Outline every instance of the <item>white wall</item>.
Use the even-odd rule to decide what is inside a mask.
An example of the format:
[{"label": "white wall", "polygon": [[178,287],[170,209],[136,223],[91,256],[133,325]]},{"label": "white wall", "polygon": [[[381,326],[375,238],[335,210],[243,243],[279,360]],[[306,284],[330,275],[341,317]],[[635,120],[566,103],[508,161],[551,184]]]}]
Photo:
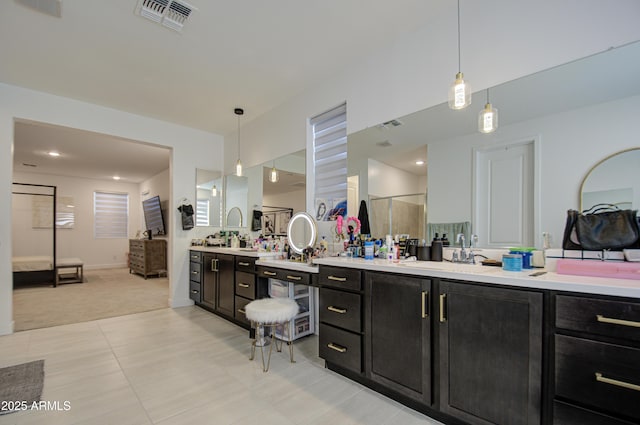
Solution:
[{"label": "white wall", "polygon": [[[195,199],[195,168],[222,169],[223,138],[218,135],[62,97],[47,94],[0,83],[0,181],[6,182],[0,188],[0,200],[9,212],[11,208],[11,192],[14,119],[25,119],[107,134],[170,148],[172,149],[170,169],[170,189],[169,208],[177,208],[179,200],[184,197]],[[170,226],[172,231],[169,236],[170,306],[192,305],[188,297],[188,250],[193,233],[181,230],[177,214],[172,214]],[[10,213],[0,216],[0,334],[11,333],[13,328],[12,309],[11,243],[12,237]]]},{"label": "white wall", "polygon": [[[94,239],[93,200],[94,191],[129,193],[129,237],[134,237],[141,228],[141,202],[138,184],[101,180],[74,178],[62,176],[17,172],[14,176],[14,181],[25,183],[53,185],[57,187],[58,200],[62,197],[72,197],[74,202],[75,225],[72,229],[57,229],[57,258],[73,257],[83,259],[85,269],[121,267],[126,266],[126,252],[128,252],[128,239]],[[52,229],[33,229],[31,221],[31,198],[21,195],[14,195],[12,213],[12,237],[13,256],[30,255],[52,255]]]},{"label": "white wall", "polygon": [[540,203],[539,231],[536,235],[536,246],[541,247],[541,232],[551,233],[551,246],[560,248],[567,209],[579,209],[580,184],[592,167],[605,157],[621,150],[640,146],[637,135],[637,118],[640,114],[640,96],[625,99],[592,106],[499,128],[498,132],[487,135],[478,133],[465,137],[433,143],[428,146],[429,167],[428,172],[429,187],[428,210],[429,220],[435,222],[472,221],[472,152],[474,147],[483,147],[537,138],[541,141],[538,164]]},{"label": "white wall", "polygon": [[421,193],[425,193],[426,187],[422,186],[420,178],[413,174],[369,158],[368,163],[368,190],[369,196],[377,197],[381,197],[405,195]]},{"label": "white wall", "polygon": [[[306,211],[305,192],[304,189],[285,193],[273,195],[263,195],[263,205],[286,208],[293,208],[293,213]],[[270,212],[267,210],[262,210],[265,212]]]}]

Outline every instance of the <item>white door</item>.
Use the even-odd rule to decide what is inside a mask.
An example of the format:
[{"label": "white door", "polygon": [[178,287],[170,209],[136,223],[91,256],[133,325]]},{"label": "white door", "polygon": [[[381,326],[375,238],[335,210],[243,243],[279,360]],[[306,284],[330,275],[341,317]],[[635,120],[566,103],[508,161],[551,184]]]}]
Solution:
[{"label": "white door", "polygon": [[534,183],[534,140],[523,143],[517,143],[484,149],[475,150],[476,189],[475,194],[475,217],[473,228],[479,239],[478,246],[498,248],[521,246],[533,247],[535,242]]}]

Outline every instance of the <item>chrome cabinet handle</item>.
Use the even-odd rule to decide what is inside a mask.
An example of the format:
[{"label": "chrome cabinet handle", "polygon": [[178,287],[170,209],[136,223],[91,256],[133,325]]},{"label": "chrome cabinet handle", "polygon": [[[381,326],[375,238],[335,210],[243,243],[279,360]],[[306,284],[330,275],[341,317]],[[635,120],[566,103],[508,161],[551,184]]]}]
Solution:
[{"label": "chrome cabinet handle", "polygon": [[631,327],[635,327],[640,328],[640,322],[613,318],[606,317],[602,315],[596,315],[596,318],[598,322],[613,324]]},{"label": "chrome cabinet handle", "polygon": [[191,293],[196,294],[200,292],[196,290],[191,290]]},{"label": "chrome cabinet handle", "polygon": [[263,274],[269,276],[276,276],[277,274],[278,273],[267,271],[263,271]]},{"label": "chrome cabinet handle", "polygon": [[191,258],[196,260],[200,258],[199,255],[192,255]]},{"label": "chrome cabinet handle", "polygon": [[345,277],[338,277],[331,275],[329,275],[328,278],[330,280],[344,282],[348,279]]},{"label": "chrome cabinet handle", "polygon": [[294,280],[298,281],[302,279],[302,277],[298,276],[286,275],[287,279]]},{"label": "chrome cabinet handle", "polygon": [[243,288],[248,288],[251,286],[248,284],[242,283],[238,283],[238,287],[239,286]]},{"label": "chrome cabinet handle", "polygon": [[439,298],[440,312],[440,316],[439,318],[441,323],[445,322],[447,320],[445,314],[445,310],[446,294],[440,294]]},{"label": "chrome cabinet handle", "polygon": [[195,275],[199,274],[199,272],[197,271],[192,271],[191,273]]},{"label": "chrome cabinet handle", "polygon": [[633,384],[626,382],[610,378],[604,376],[600,373],[596,372],[595,375],[597,381],[624,388],[630,389],[636,391],[640,391],[640,385]]},{"label": "chrome cabinet handle", "polygon": [[343,309],[332,306],[328,306],[327,309],[328,310],[337,313],[341,314],[345,314],[347,311],[347,309]]},{"label": "chrome cabinet handle", "polygon": [[422,311],[421,316],[424,320],[424,318],[428,318],[429,313],[428,312],[428,308],[427,304],[428,298],[428,292],[426,291],[422,291],[421,296],[421,309]]},{"label": "chrome cabinet handle", "polygon": [[251,265],[247,262],[238,262],[238,265],[243,266],[248,266]]},{"label": "chrome cabinet handle", "polygon": [[332,343],[328,343],[327,346],[329,348],[333,350],[337,351],[341,353],[345,353],[347,350],[347,348]]}]

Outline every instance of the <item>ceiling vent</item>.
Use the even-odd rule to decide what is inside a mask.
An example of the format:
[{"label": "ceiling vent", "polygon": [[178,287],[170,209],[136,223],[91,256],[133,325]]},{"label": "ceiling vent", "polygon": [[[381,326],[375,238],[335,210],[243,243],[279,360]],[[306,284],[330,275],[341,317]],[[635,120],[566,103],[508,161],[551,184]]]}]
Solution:
[{"label": "ceiling vent", "polygon": [[391,120],[378,125],[379,128],[382,129],[388,129],[391,127],[397,127],[402,125],[404,124],[400,121],[395,119],[393,120]]},{"label": "ceiling vent", "polygon": [[376,145],[380,147],[388,147],[392,146],[392,143],[387,140],[379,142],[376,143]]},{"label": "ceiling vent", "polygon": [[138,10],[139,15],[176,31],[181,32],[191,13],[195,8],[184,1],[166,0],[140,0]]}]

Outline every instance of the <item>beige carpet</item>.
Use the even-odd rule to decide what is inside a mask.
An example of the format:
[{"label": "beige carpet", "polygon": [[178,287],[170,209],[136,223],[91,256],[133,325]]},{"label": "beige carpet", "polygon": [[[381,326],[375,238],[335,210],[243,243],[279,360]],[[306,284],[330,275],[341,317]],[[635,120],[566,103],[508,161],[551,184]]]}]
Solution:
[{"label": "beige carpet", "polygon": [[169,289],[168,278],[149,277],[146,281],[142,276],[129,273],[128,268],[120,269],[86,270],[84,274],[85,283],[63,284],[55,288],[50,286],[17,287],[13,292],[13,315],[15,323],[15,331],[19,331],[87,321],[159,309],[168,307]]}]

